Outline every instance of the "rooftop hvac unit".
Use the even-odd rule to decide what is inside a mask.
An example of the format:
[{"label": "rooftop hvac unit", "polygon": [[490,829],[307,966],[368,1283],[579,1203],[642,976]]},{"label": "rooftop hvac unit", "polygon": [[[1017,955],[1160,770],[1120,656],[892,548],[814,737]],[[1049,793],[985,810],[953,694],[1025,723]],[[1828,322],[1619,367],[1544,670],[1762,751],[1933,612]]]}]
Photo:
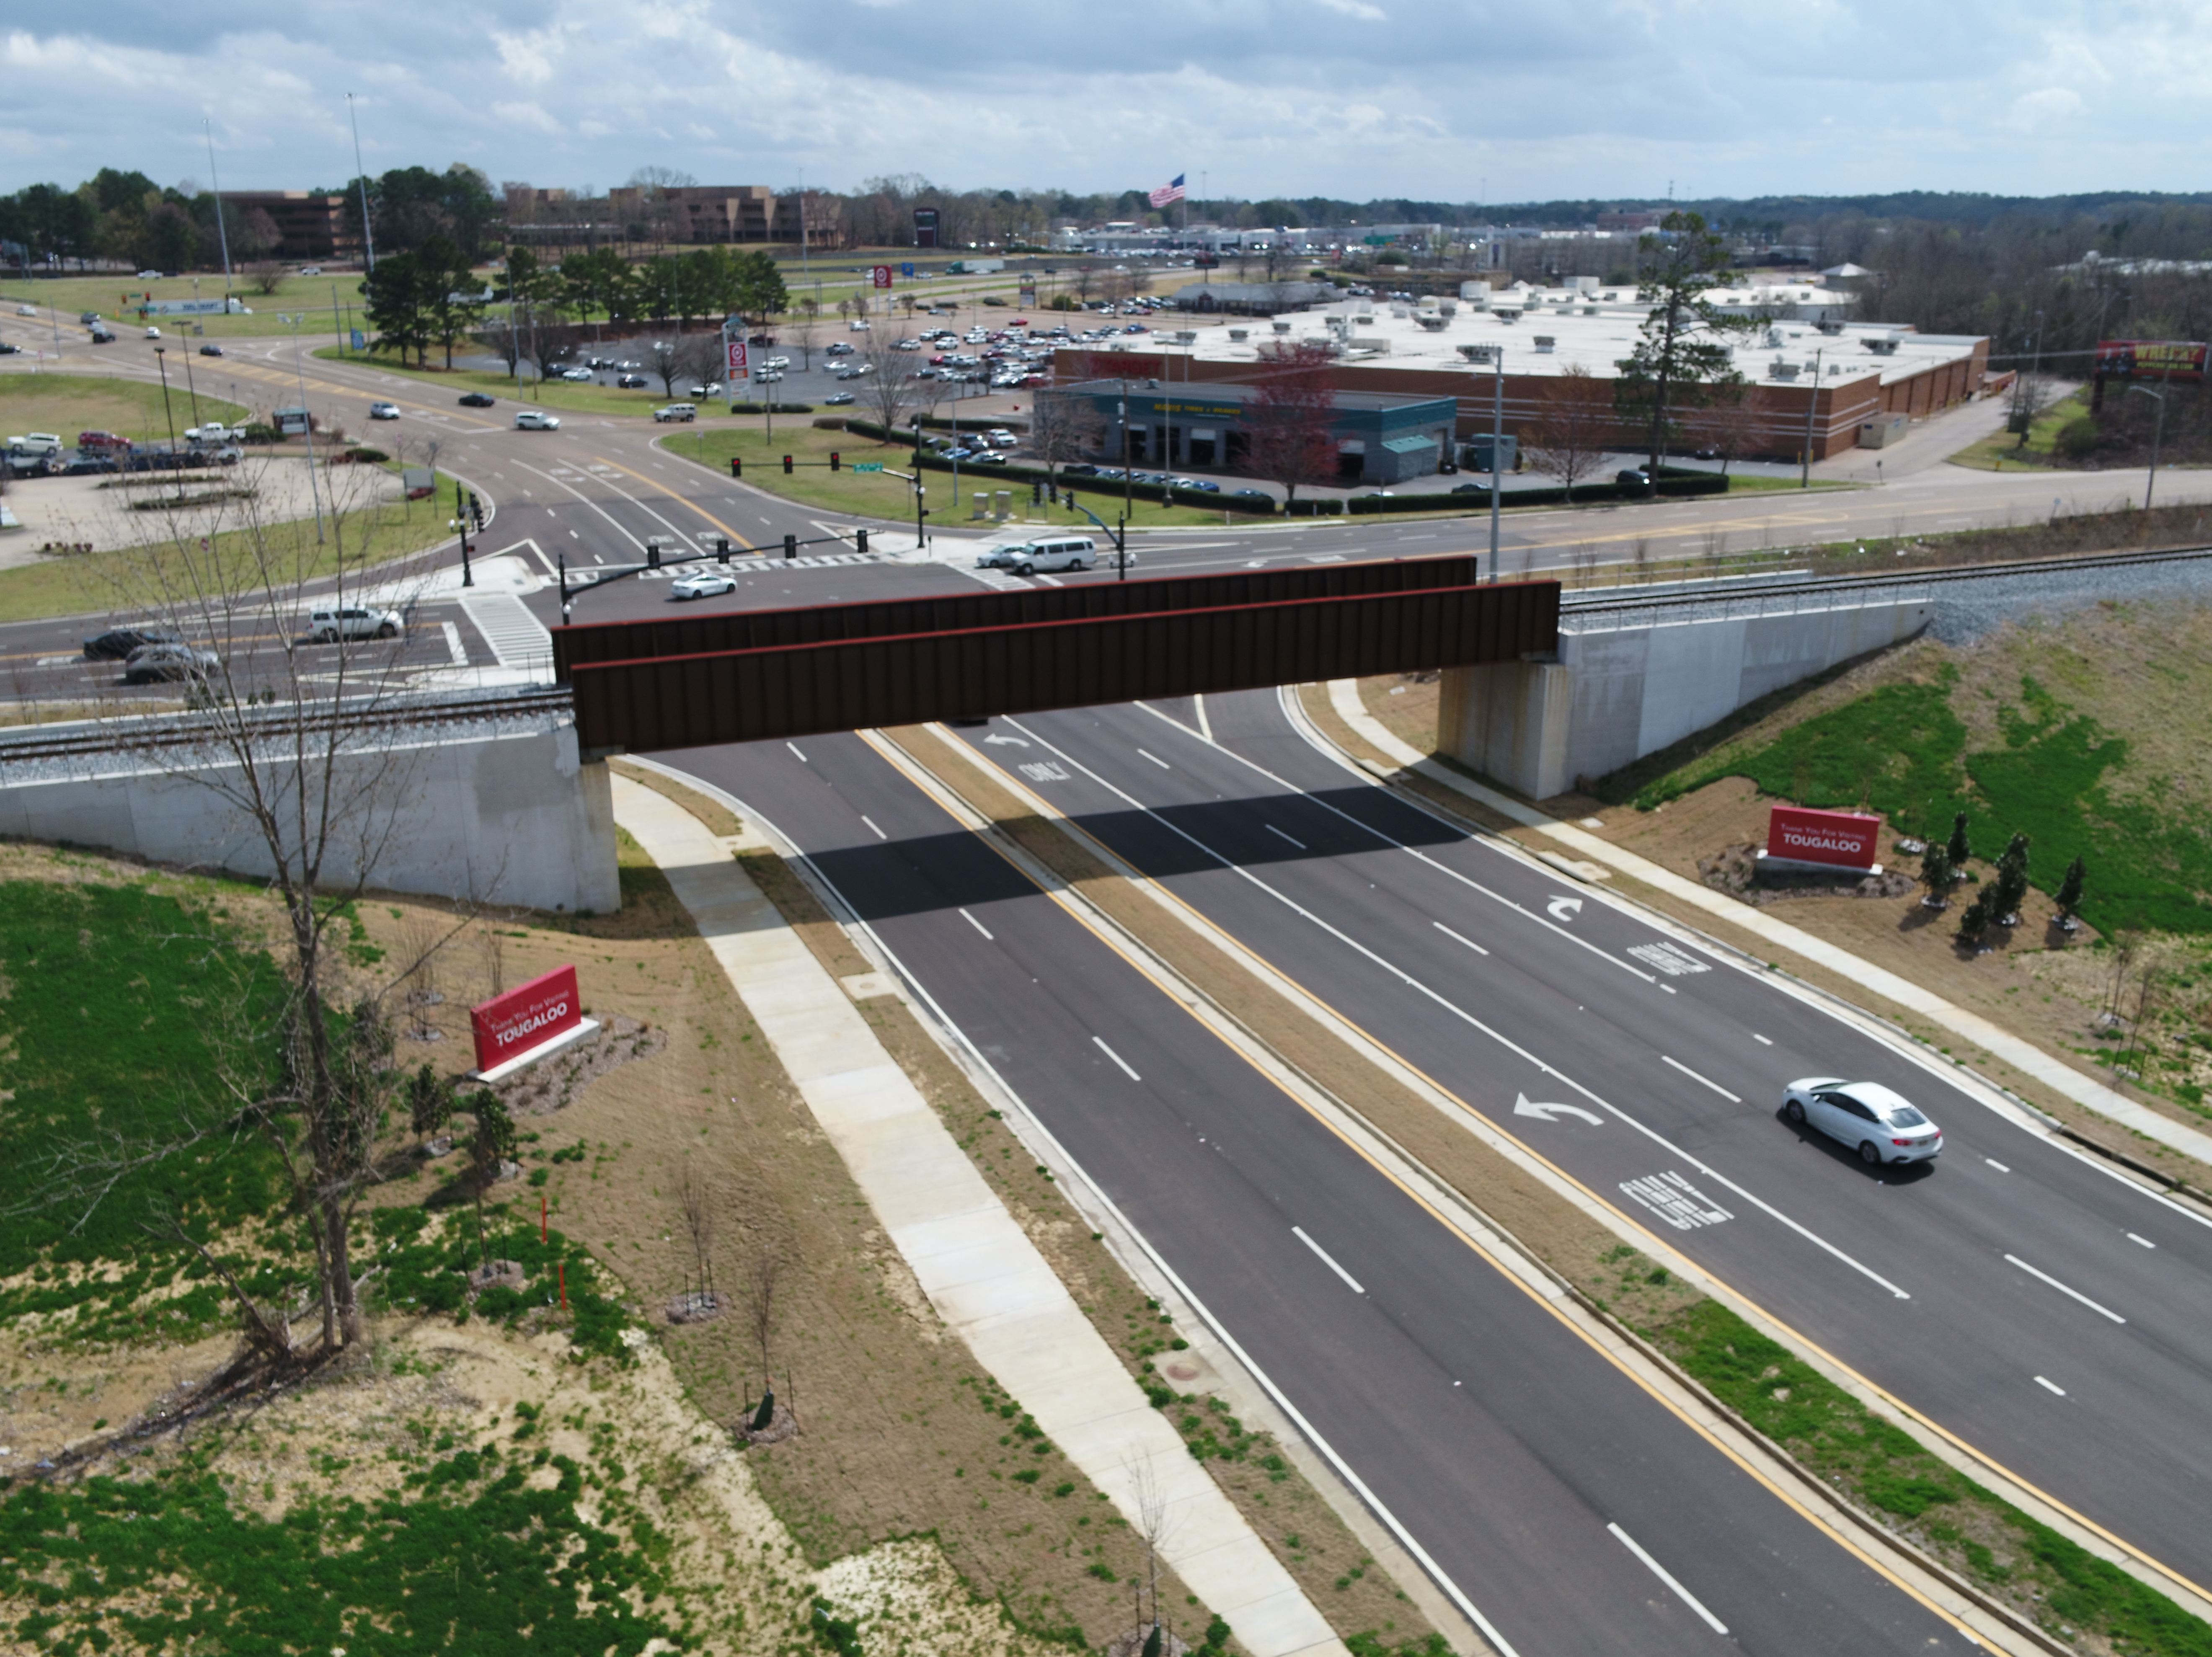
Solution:
[{"label": "rooftop hvac unit", "polygon": [[1549,335],[1536,335],[1533,337],[1535,349],[1540,354],[1553,354],[1556,348],[1556,337]]},{"label": "rooftop hvac unit", "polygon": [[1390,348],[1389,338],[1380,334],[1353,335],[1348,343],[1355,349],[1379,355],[1388,354]]},{"label": "rooftop hvac unit", "polygon": [[1834,337],[1843,334],[1844,325],[1842,320],[1835,319],[1822,319],[1815,324],[1819,331],[1823,336]]},{"label": "rooftop hvac unit", "polygon": [[1248,328],[1234,327],[1228,330],[1228,337],[1233,343],[1243,343],[1248,339],[1249,332]]},{"label": "rooftop hvac unit", "polygon": [[1272,320],[1271,326],[1273,333],[1279,336],[1286,336],[1291,332],[1292,325],[1289,320],[1277,319]]},{"label": "rooftop hvac unit", "polygon": [[1517,322],[1522,313],[1522,307],[1516,306],[1502,306],[1495,308],[1494,313],[1501,322],[1510,324]]},{"label": "rooftop hvac unit", "polygon": [[1794,382],[1800,372],[1799,364],[1783,362],[1778,360],[1770,366],[1769,373],[1772,379]]},{"label": "rooftop hvac unit", "polygon": [[1896,355],[1900,342],[1895,336],[1867,337],[1862,342],[1869,351],[1878,355]]},{"label": "rooftop hvac unit", "polygon": [[1446,296],[1436,301],[1437,309],[1448,319],[1455,316],[1458,302]]},{"label": "rooftop hvac unit", "polygon": [[1393,317],[1399,319],[1406,319],[1409,314],[1409,308],[1401,302],[1394,302],[1389,308]]},{"label": "rooftop hvac unit", "polygon": [[1437,332],[1443,331],[1450,319],[1440,312],[1425,311],[1417,314],[1415,319],[1420,327],[1428,331]]},{"label": "rooftop hvac unit", "polygon": [[1784,343],[1784,333],[1780,328],[1771,326],[1765,331],[1765,343],[1771,348],[1779,348]]}]

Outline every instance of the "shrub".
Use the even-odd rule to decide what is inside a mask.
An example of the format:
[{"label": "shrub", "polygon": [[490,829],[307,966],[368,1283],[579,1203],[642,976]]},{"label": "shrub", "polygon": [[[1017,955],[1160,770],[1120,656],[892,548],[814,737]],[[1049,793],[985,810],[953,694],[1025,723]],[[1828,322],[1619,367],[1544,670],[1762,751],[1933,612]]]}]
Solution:
[{"label": "shrub", "polygon": [[373,447],[356,446],[344,451],[343,459],[355,464],[381,464],[388,461],[390,457],[386,452]]},{"label": "shrub", "polygon": [[813,428],[829,430],[845,430],[848,427],[848,418],[840,416],[816,417],[811,422]]},{"label": "shrub", "polygon": [[2100,433],[2093,416],[2084,414],[2069,421],[2056,434],[2055,445],[2057,452],[2069,458],[2083,459],[2094,453],[2100,441]]}]

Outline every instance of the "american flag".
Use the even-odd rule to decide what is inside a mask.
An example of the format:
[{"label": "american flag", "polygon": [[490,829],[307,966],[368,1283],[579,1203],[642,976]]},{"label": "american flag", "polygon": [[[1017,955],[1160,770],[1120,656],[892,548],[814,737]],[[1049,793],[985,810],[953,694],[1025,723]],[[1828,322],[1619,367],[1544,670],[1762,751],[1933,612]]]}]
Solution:
[{"label": "american flag", "polygon": [[1186,197],[1185,181],[1186,174],[1178,174],[1170,183],[1150,192],[1149,200],[1152,208],[1158,209]]}]

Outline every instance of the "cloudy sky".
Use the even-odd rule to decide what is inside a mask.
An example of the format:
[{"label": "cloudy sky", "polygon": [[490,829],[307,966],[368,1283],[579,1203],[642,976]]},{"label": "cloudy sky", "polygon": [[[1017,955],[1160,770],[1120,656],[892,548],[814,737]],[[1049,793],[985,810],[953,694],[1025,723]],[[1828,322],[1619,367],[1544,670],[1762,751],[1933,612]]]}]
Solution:
[{"label": "cloudy sky", "polygon": [[2204,187],[2212,0],[1122,0],[1117,4],[1010,5],[981,0],[270,0],[30,7],[17,0],[0,28],[0,190],[46,179],[72,185],[103,165],[139,168],[163,184],[207,177],[206,118],[226,189],[337,185],[355,172],[345,94],[355,94],[368,169],[467,160],[499,181],[603,188],[653,164],[714,182],[851,187],[878,173],[922,173],[943,186],[1058,186],[1086,191],[1157,184],[1180,170],[1220,195],[1402,196],[1462,201],[1720,196],[1930,188],[2021,192]]}]

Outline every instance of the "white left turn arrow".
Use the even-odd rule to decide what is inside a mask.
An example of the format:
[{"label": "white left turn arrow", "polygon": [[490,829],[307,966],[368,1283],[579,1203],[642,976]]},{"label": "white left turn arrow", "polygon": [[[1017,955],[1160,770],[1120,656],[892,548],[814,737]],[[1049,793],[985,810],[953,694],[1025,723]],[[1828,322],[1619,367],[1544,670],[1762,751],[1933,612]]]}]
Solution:
[{"label": "white left turn arrow", "polygon": [[1571,920],[1582,906],[1582,899],[1562,895],[1553,897],[1547,905],[1547,912],[1555,920],[1565,921]]},{"label": "white left turn arrow", "polygon": [[1528,1116],[1548,1122],[1556,1121],[1561,1114],[1578,1117],[1595,1126],[1602,1126],[1602,1119],[1589,1109],[1573,1104],[1530,1102],[1524,1095],[1517,1095],[1514,1114],[1520,1116]]},{"label": "white left turn arrow", "polygon": [[1030,746],[1027,740],[1020,738],[993,734],[986,737],[983,740],[986,744]]}]

